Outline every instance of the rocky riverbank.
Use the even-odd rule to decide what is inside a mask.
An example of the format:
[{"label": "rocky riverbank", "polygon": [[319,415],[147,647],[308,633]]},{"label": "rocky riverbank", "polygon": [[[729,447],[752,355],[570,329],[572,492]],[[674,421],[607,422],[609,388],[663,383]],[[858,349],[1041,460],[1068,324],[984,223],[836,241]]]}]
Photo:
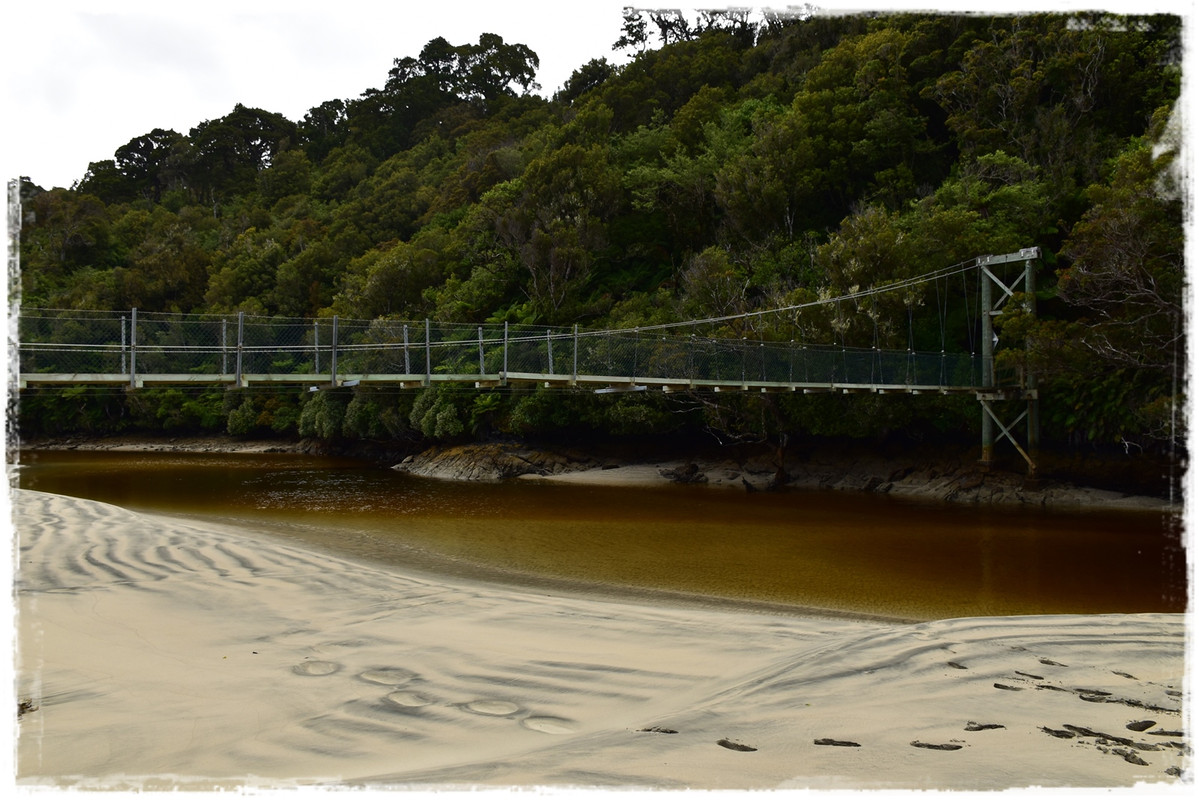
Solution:
[{"label": "rocky riverbank", "polygon": [[[950,455],[925,452],[880,454],[863,447],[792,448],[780,457],[778,449],[761,446],[693,451],[685,454],[636,452],[626,448],[544,447],[515,442],[434,446],[411,455],[386,449],[368,451],[359,447],[334,452],[338,455],[368,457],[410,474],[445,480],[476,481],[533,480],[635,486],[687,483],[742,491],[831,490],[881,493],[939,502],[1027,505],[1056,508],[1170,510],[1169,501],[1135,493],[1096,488],[1061,479],[1028,480],[1024,474],[1000,469],[985,470],[975,462]],[[100,439],[70,438],[21,443],[22,448],[56,450],[92,450],[142,452],[272,453],[331,453],[328,445],[308,440],[245,440],[227,436],[157,438],[142,436],[120,436]]]},{"label": "rocky riverbank", "polygon": [[871,492],[944,502],[1031,505],[1058,508],[1108,508],[1168,510],[1170,505],[1164,500],[1050,480],[1028,481],[1025,475],[982,467],[956,459],[901,458],[839,452],[819,452],[779,459],[777,453],[765,450],[741,452],[737,457],[714,455],[636,461],[611,457],[598,457],[573,450],[545,450],[517,444],[471,444],[433,448],[407,457],[394,468],[412,474],[448,480],[493,481],[517,479],[614,485],[697,484],[747,491],[824,490]]}]

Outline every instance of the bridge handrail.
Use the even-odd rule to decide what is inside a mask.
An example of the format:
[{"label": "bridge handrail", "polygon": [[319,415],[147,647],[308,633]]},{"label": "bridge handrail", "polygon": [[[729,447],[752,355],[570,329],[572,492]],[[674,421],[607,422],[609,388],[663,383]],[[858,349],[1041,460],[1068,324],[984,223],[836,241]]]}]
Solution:
[{"label": "bridge handrail", "polygon": [[334,383],[343,374],[492,376],[533,375],[574,380],[578,375],[639,377],[663,381],[706,382],[732,386],[758,383],[951,386],[981,385],[975,354],[834,344],[667,333],[664,329],[593,330],[505,324],[434,324],[430,321],[276,318],[245,315],[195,315],[130,312],[54,311],[27,309],[18,317],[18,349],[22,376],[68,375],[125,376],[136,386],[140,376],[198,374],[275,376],[328,374]]}]

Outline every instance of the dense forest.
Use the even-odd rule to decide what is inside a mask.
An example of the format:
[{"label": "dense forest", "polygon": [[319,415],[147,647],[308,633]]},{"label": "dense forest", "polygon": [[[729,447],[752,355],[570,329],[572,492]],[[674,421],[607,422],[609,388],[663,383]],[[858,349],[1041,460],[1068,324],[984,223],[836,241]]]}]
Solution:
[{"label": "dense forest", "polygon": [[[1098,14],[751,16],[740,11],[683,14],[630,10],[613,22],[613,50],[630,56],[622,67],[600,58],[582,65],[550,96],[535,95],[538,56],[491,33],[461,45],[436,37],[417,54],[398,57],[379,88],[317,104],[300,120],[241,105],[184,133],[154,128],[94,163],[72,188],[47,190],[23,179],[19,298],[24,307],[417,320],[629,327],[767,309],[917,275],[984,254],[1041,247],[1036,315],[1004,313],[1000,358],[1035,371],[1040,380],[1043,446],[1069,450],[1160,451],[1182,440],[1179,366],[1184,361],[1182,192],[1175,168],[1181,53],[1179,17]],[[313,393],[292,389],[150,388],[134,391],[82,388],[22,391],[19,412],[23,434],[161,430],[420,443],[500,436],[687,435],[734,441],[778,436],[899,437],[977,444],[980,408],[972,398],[854,396],[597,394],[545,389],[342,389]],[[729,336],[795,337],[779,319]],[[916,305],[917,325],[936,326],[934,301]]]}]

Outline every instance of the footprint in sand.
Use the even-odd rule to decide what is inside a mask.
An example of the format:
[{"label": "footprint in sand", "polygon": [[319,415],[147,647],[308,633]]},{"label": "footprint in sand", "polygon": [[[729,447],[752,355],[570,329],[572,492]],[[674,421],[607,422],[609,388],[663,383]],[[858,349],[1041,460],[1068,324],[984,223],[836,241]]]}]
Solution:
[{"label": "footprint in sand", "polygon": [[1005,729],[1004,725],[996,723],[980,723],[972,721],[968,721],[964,729],[969,732],[975,732],[987,730]]},{"label": "footprint in sand", "polygon": [[740,752],[753,752],[757,750],[756,748],[734,740],[722,739],[716,743],[724,748]]},{"label": "footprint in sand", "polygon": [[1065,739],[1071,739],[1075,738],[1075,734],[1069,731],[1050,728],[1043,726],[1040,729],[1044,732],[1056,738]]},{"label": "footprint in sand", "polygon": [[357,676],[363,680],[375,684],[396,686],[404,684],[416,677],[416,673],[407,669],[395,667],[368,669]]},{"label": "footprint in sand", "polygon": [[952,744],[941,744],[927,743],[917,740],[911,742],[910,745],[914,747],[933,750],[944,751],[954,751],[962,749],[962,745]]},{"label": "footprint in sand", "polygon": [[548,716],[531,716],[521,720],[520,724],[527,729],[554,735],[561,735],[573,733],[575,729],[570,720]]},{"label": "footprint in sand", "polygon": [[387,694],[384,699],[391,705],[404,709],[412,709],[424,707],[433,704],[435,701],[427,696],[415,691],[404,690],[400,690]]},{"label": "footprint in sand", "polygon": [[461,708],[470,712],[481,715],[503,717],[510,716],[521,711],[521,707],[509,701],[482,699],[462,704]]},{"label": "footprint in sand", "polygon": [[325,676],[333,674],[341,670],[343,666],[335,662],[315,660],[313,661],[306,661],[292,667],[292,671],[298,675],[309,676]]}]

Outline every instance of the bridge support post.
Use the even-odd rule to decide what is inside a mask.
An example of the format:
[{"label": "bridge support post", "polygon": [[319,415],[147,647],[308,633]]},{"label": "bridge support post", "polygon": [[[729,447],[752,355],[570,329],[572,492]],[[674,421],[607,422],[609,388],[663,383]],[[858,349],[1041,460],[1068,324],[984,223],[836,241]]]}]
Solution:
[{"label": "bridge support post", "polygon": [[426,387],[431,385],[431,321],[426,317],[425,325],[426,375],[424,384]]},{"label": "bridge support post", "polygon": [[[1039,441],[1040,435],[1039,412],[1039,400],[1036,376],[1030,366],[1026,368],[1025,381],[1027,404],[1027,430],[1026,439],[1030,458],[1028,480],[1035,481],[1036,462],[1039,458]],[[1028,312],[1035,317],[1036,313],[1036,283],[1034,259],[1030,257],[1025,262],[1025,301]]]},{"label": "bridge support post", "polygon": [[338,334],[338,316],[334,315],[332,319],[331,344],[330,367],[330,384],[331,388],[337,388],[337,375],[338,371],[337,358]]},{"label": "bridge support post", "polygon": [[[980,290],[982,365],[981,385],[983,389],[978,396],[982,408],[980,464],[987,470],[992,465],[995,440],[995,425],[999,427],[1002,435],[1014,445],[1028,465],[1028,481],[1035,481],[1036,463],[1039,450],[1039,409],[1035,375],[1028,369],[1024,376],[1022,394],[1028,406],[1011,426],[1003,426],[991,405],[991,400],[1004,398],[1005,392],[995,392],[994,347],[998,340],[994,330],[994,318],[1002,313],[1001,305],[1014,296],[1014,288],[1022,279],[1024,286],[1024,299],[1026,310],[1035,316],[1035,262],[1040,256],[1040,248],[1034,247],[1001,256],[983,256],[978,259]],[[995,275],[989,266],[1023,261],[1023,273],[1010,285]],[[1022,419],[1026,419],[1026,437],[1027,449],[1021,448],[1010,431]],[[995,298],[993,287],[998,287],[1002,292]]]},{"label": "bridge support post", "polygon": [[244,320],[244,311],[239,311],[238,315],[237,338],[235,360],[235,379],[234,386],[237,388],[244,388],[242,379],[243,371]]},{"label": "bridge support post", "polygon": [[137,345],[137,308],[131,308],[130,337],[129,385],[130,389],[137,389],[137,369],[136,365]]},{"label": "bridge support post", "polygon": [[[992,295],[990,279],[983,274],[980,278],[981,308],[981,352],[982,356],[981,373],[981,384],[986,391],[994,387],[993,357],[993,338]],[[981,420],[981,447],[980,462],[984,469],[990,469],[993,461],[994,439],[993,418],[986,400],[979,400],[983,404]]]}]

